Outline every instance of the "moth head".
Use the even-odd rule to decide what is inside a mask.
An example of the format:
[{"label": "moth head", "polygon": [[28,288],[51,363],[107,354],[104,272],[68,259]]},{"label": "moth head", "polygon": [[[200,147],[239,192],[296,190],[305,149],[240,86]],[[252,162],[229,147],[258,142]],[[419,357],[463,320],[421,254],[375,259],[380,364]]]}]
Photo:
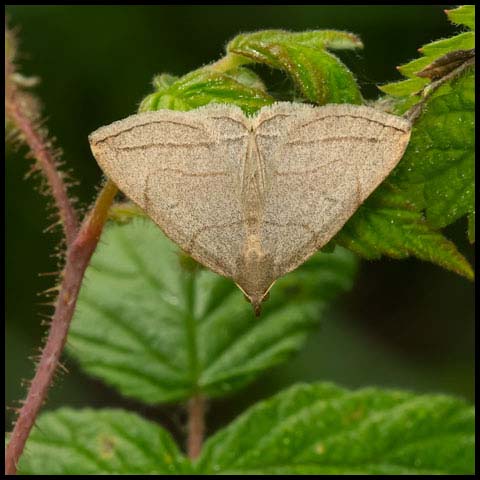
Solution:
[{"label": "moth head", "polygon": [[264,294],[260,295],[251,295],[247,294],[243,288],[238,284],[237,285],[243,293],[246,300],[251,303],[256,317],[260,316],[262,304],[269,299],[270,293],[269,291],[273,283],[272,283],[268,290]]},{"label": "moth head", "polygon": [[235,280],[236,284],[244,294],[246,298],[252,305],[256,316],[259,316],[261,312],[261,304],[269,297],[269,291],[275,282],[276,278],[274,274],[274,265],[272,256],[256,252],[250,252],[246,255],[241,255],[237,260],[237,274]]}]

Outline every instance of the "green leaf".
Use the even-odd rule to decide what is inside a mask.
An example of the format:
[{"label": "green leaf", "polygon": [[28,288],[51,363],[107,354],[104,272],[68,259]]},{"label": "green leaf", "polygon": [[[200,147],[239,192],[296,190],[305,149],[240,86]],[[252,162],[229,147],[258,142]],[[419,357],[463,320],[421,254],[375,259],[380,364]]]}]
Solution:
[{"label": "green leaf", "polygon": [[142,102],[139,109],[140,112],[162,109],[168,109],[185,111],[212,103],[232,103],[242,108],[246,114],[252,114],[262,107],[273,103],[274,99],[266,91],[260,78],[252,72],[244,68],[240,67],[222,73],[208,66],[197,70],[177,79],[169,75],[161,75],[155,78],[153,82],[158,91],[147,96]]},{"label": "green leaf", "polygon": [[[453,37],[433,42],[420,49],[424,56],[397,68],[408,79],[381,87],[382,91],[396,98],[391,110],[399,114],[404,113],[420,101],[424,102],[423,111],[414,125],[409,145],[403,158],[388,180],[389,185],[382,185],[377,191],[354,216],[338,236],[338,242],[368,258],[377,258],[383,254],[399,258],[411,255],[434,263],[473,279],[473,269],[452,243],[440,235],[438,229],[445,227],[466,215],[470,218],[474,212],[474,110],[475,106],[474,71],[472,67],[466,68],[463,62],[470,61],[475,41],[474,32],[465,32]],[[464,69],[461,75],[451,78],[444,76],[460,66]],[[447,82],[434,84],[429,92],[431,80],[444,77]],[[468,231],[470,240],[475,239],[471,220]],[[390,221],[392,228],[387,228]]]},{"label": "green leaf", "polygon": [[188,461],[179,451],[171,436],[163,428],[145,420],[135,414],[120,410],[77,410],[63,408],[56,411],[42,414],[39,418],[28,440],[25,451],[20,460],[18,474],[23,475],[109,475],[140,474],[185,474],[191,469]]},{"label": "green leaf", "polygon": [[424,218],[423,214],[415,208],[406,200],[405,196],[386,182],[362,205],[333,240],[339,244],[367,259],[378,259],[383,255],[398,259],[414,256],[422,260],[429,261],[473,280],[473,270],[467,260],[460,254],[455,245],[438,232],[434,230]]},{"label": "green leaf", "polygon": [[196,467],[196,472],[203,474],[384,474],[474,474],[474,409],[460,400],[442,395],[419,395],[398,391],[388,391],[372,388],[356,391],[350,391],[328,384],[298,385],[252,407],[229,426],[208,439]]},{"label": "green leaf", "polygon": [[405,96],[416,95],[416,102],[421,101],[421,96],[418,95],[425,86],[429,83],[429,79],[417,76],[417,74],[438,59],[443,56],[459,50],[470,50],[475,48],[475,34],[472,32],[466,32],[450,38],[439,40],[426,45],[419,49],[423,56],[396,68],[405,76],[409,79],[384,85],[379,87],[381,91],[395,97],[401,97]]},{"label": "green leaf", "polygon": [[428,222],[435,228],[445,227],[463,216],[473,213],[474,209],[475,129],[475,80],[474,73],[471,69],[468,73],[439,87],[428,101],[428,108],[415,124],[408,148],[398,167],[389,179],[398,186],[413,205],[419,210],[425,209]]},{"label": "green leaf", "polygon": [[450,38],[435,41],[422,47],[419,51],[428,57],[433,58],[433,57],[437,58],[447,53],[459,50],[467,50],[475,48],[475,36],[474,32],[466,32]]},{"label": "green leaf", "polygon": [[458,25],[463,25],[467,26],[470,30],[475,30],[475,5],[466,5],[450,10],[444,10],[451,22],[452,22]]},{"label": "green leaf", "polygon": [[[473,280],[473,271],[466,259],[460,254],[454,244],[441,235],[437,230],[450,224],[466,215],[470,216],[475,212],[474,195],[474,162],[475,122],[474,74],[471,70],[462,76],[439,87],[429,98],[427,107],[414,126],[410,142],[404,157],[389,178],[359,209],[337,236],[335,241],[366,258],[378,258],[384,254],[398,259],[413,256],[437,264]],[[469,239],[474,242],[474,226],[471,220],[469,226]]]},{"label": "green leaf", "polygon": [[279,280],[272,288],[270,298],[265,304],[260,319],[254,316],[251,306],[233,282],[204,269],[180,268],[184,263],[173,244],[164,237],[159,228],[147,220],[137,219],[126,225],[109,225],[102,237],[102,243],[95,253],[88,269],[68,338],[68,350],[86,371],[118,389],[122,393],[150,404],[182,400],[199,393],[209,396],[223,395],[248,383],[268,368],[285,360],[300,348],[309,330],[317,325],[323,309],[338,293],[351,287],[356,267],[354,256],[339,247],[333,254],[318,253],[300,268]]},{"label": "green leaf", "polygon": [[241,58],[243,62],[251,62],[262,63],[285,71],[291,76],[304,98],[314,103],[321,105],[329,103],[346,103],[357,104],[362,103],[360,92],[352,74],[338,58],[325,50],[328,49],[348,49],[359,48],[363,46],[358,37],[350,33],[329,30],[298,33],[292,33],[280,30],[265,30],[258,32],[238,35],[227,45],[227,53]]},{"label": "green leaf", "polygon": [[[461,25],[464,25],[474,31],[469,32],[465,32],[449,38],[432,42],[419,49],[423,56],[397,68],[409,80],[404,80],[384,85],[379,87],[383,92],[396,97],[401,97],[409,95],[417,95],[429,82],[428,78],[422,78],[417,76],[418,73],[439,58],[452,52],[463,50],[470,50],[475,48],[475,36],[474,32],[475,12],[475,6],[471,5],[467,5],[451,10],[444,10],[451,22]],[[422,97],[418,96],[416,101],[420,101]]]},{"label": "green leaf", "polygon": [[[415,77],[381,86],[378,88],[387,94],[396,97],[402,97],[419,93],[422,89],[428,82],[428,79],[417,77]],[[420,99],[419,97],[414,99],[416,104]],[[403,113],[402,111],[397,113]]]},{"label": "green leaf", "polygon": [[294,33],[281,30],[262,30],[257,32],[241,34],[236,36],[227,46],[226,51],[230,53],[238,49],[248,51],[247,58],[253,58],[258,54],[257,49],[259,45],[277,44],[290,43],[318,50],[327,48],[337,50],[352,50],[358,48],[363,48],[363,44],[358,36],[348,32],[333,30],[320,30]]},{"label": "green leaf", "polygon": [[138,111],[148,111],[161,109],[188,110],[212,103],[232,103],[238,105],[248,114],[253,114],[263,106],[273,103],[275,99],[267,93],[260,77],[250,70],[240,65],[248,63],[258,62],[282,69],[289,73],[306,99],[319,104],[332,103],[361,103],[361,95],[351,72],[334,56],[324,49],[350,49],[362,47],[361,41],[351,33],[326,30],[301,33],[291,33],[278,30],[267,30],[249,34],[239,35],[227,45],[227,57],[222,61],[199,69],[180,78],[165,74],[155,77],[153,83],[156,91],[144,99]]},{"label": "green leaf", "polygon": [[178,449],[171,437],[164,429],[132,413],[120,410],[76,410],[65,408],[42,414],[30,436],[19,465],[19,475],[169,474],[173,475],[218,474],[473,474],[475,454],[474,409],[458,399],[442,395],[416,395],[408,392],[383,390],[374,388],[350,391],[328,383],[310,385],[299,384],[253,406],[231,424],[208,439],[199,459],[192,465]]},{"label": "green leaf", "polygon": [[[401,66],[397,67],[397,70],[403,75],[412,79],[417,79],[416,74],[422,70],[426,67],[431,63],[431,59],[428,57],[422,57],[411,61],[408,63]],[[379,87],[383,90],[386,86],[382,87]],[[393,86],[396,85],[394,82]],[[401,83],[400,81],[396,83]]]}]

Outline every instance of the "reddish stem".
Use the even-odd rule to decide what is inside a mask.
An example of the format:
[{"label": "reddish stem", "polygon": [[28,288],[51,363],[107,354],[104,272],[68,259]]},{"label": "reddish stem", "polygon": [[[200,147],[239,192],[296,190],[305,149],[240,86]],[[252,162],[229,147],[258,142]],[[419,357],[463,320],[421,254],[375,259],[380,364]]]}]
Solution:
[{"label": "reddish stem", "polygon": [[187,452],[190,459],[195,459],[200,455],[205,433],[205,398],[199,395],[191,398],[188,403],[188,429]]},{"label": "reddish stem", "polygon": [[28,146],[42,171],[47,181],[58,209],[63,226],[68,247],[74,241],[78,226],[78,221],[76,213],[68,197],[66,186],[59,171],[56,166],[55,157],[42,133],[38,129],[25,107],[25,99],[22,99],[22,93],[17,87],[12,78],[14,72],[14,68],[10,58],[7,54],[5,57],[5,113],[8,118],[22,134],[25,142]]},{"label": "reddish stem", "polygon": [[108,210],[117,191],[117,187],[112,182],[108,181],[99,195],[93,208],[84,222],[68,250],[63,276],[48,337],[24,404],[20,411],[5,454],[5,474],[15,474],[18,462],[36,418],[45,399],[61,355],[66,339],[84,274],[93,253],[98,243],[103,226],[107,218]]}]

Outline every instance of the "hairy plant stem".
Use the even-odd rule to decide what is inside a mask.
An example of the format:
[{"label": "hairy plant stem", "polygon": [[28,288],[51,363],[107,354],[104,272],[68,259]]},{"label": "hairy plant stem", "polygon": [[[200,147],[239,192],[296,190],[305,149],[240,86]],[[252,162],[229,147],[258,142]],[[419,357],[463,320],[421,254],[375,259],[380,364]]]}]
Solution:
[{"label": "hairy plant stem", "polygon": [[107,218],[109,208],[118,189],[111,181],[107,181],[99,195],[94,206],[87,216],[76,236],[67,250],[66,263],[63,271],[62,280],[47,340],[42,352],[35,375],[32,381],[25,401],[19,412],[5,455],[5,474],[16,474],[17,465],[32,427],[45,399],[66,341],[69,328],[85,271],[99,240],[102,230]]},{"label": "hairy plant stem", "polygon": [[21,89],[16,81],[14,63],[15,39],[6,27],[5,85],[5,116],[20,134],[22,139],[27,145],[39,169],[43,174],[48,184],[57,207],[64,231],[67,245],[66,260],[48,336],[28,392],[13,429],[5,455],[5,474],[16,474],[18,461],[24,449],[25,444],[46,396],[64,347],[84,274],[98,241],[107,217],[109,208],[117,191],[117,187],[108,180],[99,195],[94,206],[79,229],[77,215],[69,198],[66,186],[55,159],[55,155],[45,134],[40,128],[36,119],[37,115],[28,96]]},{"label": "hairy plant stem", "polygon": [[188,457],[193,460],[197,458],[200,455],[205,433],[205,413],[206,401],[204,397],[200,395],[196,395],[189,400],[187,408],[188,414],[188,428],[187,449]]},{"label": "hairy plant stem", "polygon": [[10,57],[6,54],[5,59],[5,115],[11,121],[21,134],[47,181],[58,210],[63,227],[68,247],[73,243],[78,229],[78,218],[67,193],[67,189],[60,172],[56,167],[55,156],[50,147],[49,143],[32,118],[32,112],[27,112],[24,95],[14,82],[13,77],[15,71]]}]

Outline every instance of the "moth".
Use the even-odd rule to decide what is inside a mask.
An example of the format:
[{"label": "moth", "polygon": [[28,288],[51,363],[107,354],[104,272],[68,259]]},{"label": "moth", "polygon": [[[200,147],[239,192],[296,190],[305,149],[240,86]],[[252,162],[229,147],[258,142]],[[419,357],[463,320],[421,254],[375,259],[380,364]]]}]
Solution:
[{"label": "moth", "polygon": [[262,302],[276,280],[299,266],[333,237],[377,186],[384,180],[402,157],[410,138],[411,125],[408,120],[367,107],[344,104],[317,107],[304,104],[280,102],[261,109],[255,117],[247,117],[237,105],[213,104],[186,112],[163,110],[137,114],[98,129],[89,136],[92,152],[103,171],[125,194],[142,208],[170,239],[196,260],[217,273],[233,280],[252,304],[257,316]]}]

